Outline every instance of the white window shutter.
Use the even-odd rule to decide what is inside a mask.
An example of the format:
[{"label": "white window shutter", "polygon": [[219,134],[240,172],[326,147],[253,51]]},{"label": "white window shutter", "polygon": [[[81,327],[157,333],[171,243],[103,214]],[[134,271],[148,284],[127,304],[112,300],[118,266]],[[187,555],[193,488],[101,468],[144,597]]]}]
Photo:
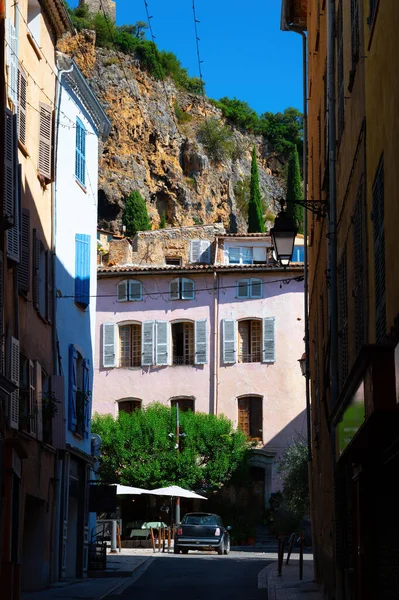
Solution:
[{"label": "white window shutter", "polygon": [[181,282],[182,286],[182,289],[181,298],[185,300],[190,300],[194,299],[195,295],[194,285],[194,281],[186,278],[182,278]]},{"label": "white window shutter", "polygon": [[210,264],[211,260],[211,243],[207,240],[202,240],[201,243],[201,256],[200,261],[201,263]]},{"label": "white window shutter", "polygon": [[195,349],[194,364],[207,364],[208,360],[207,328],[207,319],[195,320]]},{"label": "white window shutter", "polygon": [[10,398],[10,427],[17,430],[19,426],[19,387],[20,367],[20,363],[19,340],[11,336],[10,361],[10,378],[11,382],[18,386],[18,389],[11,393]]},{"label": "white window shutter", "polygon": [[262,298],[262,293],[263,289],[262,280],[258,279],[251,279],[250,282],[250,297],[253,298]]},{"label": "white window shutter", "polygon": [[178,300],[180,297],[180,281],[178,278],[171,281],[170,280],[169,287],[169,299],[172,300]]},{"label": "white window shutter", "polygon": [[154,364],[154,321],[144,321],[142,325],[142,366],[150,366]]},{"label": "white window shutter", "polygon": [[103,323],[103,367],[107,368],[116,367],[116,325],[113,323]]},{"label": "white window shutter", "polygon": [[201,251],[201,240],[192,240],[190,246],[190,262],[192,263],[196,263],[200,262],[202,249]]},{"label": "white window shutter", "polygon": [[244,279],[237,281],[236,289],[237,287],[236,292],[237,298],[248,298],[249,296],[249,281],[248,279]]},{"label": "white window shutter", "polygon": [[224,319],[222,322],[223,344],[223,362],[226,364],[234,364],[236,361],[236,325],[235,320],[231,319]]},{"label": "white window shutter", "polygon": [[128,282],[129,281],[125,280],[117,284],[117,301],[120,302],[124,302],[128,300]]},{"label": "white window shutter", "polygon": [[52,120],[53,122],[52,113],[52,106],[40,102],[40,112],[39,135],[39,149],[38,172],[46,179],[51,180],[52,174]]},{"label": "white window shutter", "polygon": [[17,110],[18,98],[17,90],[18,82],[18,42],[16,29],[9,18],[7,20],[7,61],[9,69],[8,88],[8,96],[13,103]]},{"label": "white window shutter", "polygon": [[160,366],[164,366],[168,365],[168,321],[155,321],[156,333],[156,364]]},{"label": "white window shutter", "polygon": [[141,282],[133,280],[132,280],[130,281],[129,282],[129,300],[132,301],[138,301],[142,300],[142,286]]},{"label": "white window shutter", "polygon": [[263,362],[269,363],[273,363],[276,361],[275,344],[275,317],[268,317],[263,319],[263,333],[262,337],[263,343]]}]

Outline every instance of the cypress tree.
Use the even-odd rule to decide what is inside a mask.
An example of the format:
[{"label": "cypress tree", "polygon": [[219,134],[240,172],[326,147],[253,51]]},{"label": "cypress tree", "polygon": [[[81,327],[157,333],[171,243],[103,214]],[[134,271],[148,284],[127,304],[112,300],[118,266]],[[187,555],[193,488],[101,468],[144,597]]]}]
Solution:
[{"label": "cypress tree", "polygon": [[163,213],[160,219],[159,229],[167,228],[166,227],[167,224],[166,217],[165,213]]},{"label": "cypress tree", "polygon": [[248,207],[248,233],[265,232],[265,229],[262,211],[262,202],[259,183],[258,169],[257,164],[256,148],[254,146],[252,156],[250,190],[250,197]]},{"label": "cypress tree", "polygon": [[133,190],[126,200],[125,206],[122,218],[122,222],[126,227],[126,234],[128,237],[132,237],[139,231],[143,231],[151,229],[151,225],[147,210],[146,203],[138,190]]},{"label": "cypress tree", "polygon": [[299,158],[297,148],[295,148],[291,153],[289,157],[287,178],[286,211],[288,215],[292,217],[297,224],[299,233],[303,233],[303,207],[294,203],[294,201],[303,199],[303,191],[300,171]]}]

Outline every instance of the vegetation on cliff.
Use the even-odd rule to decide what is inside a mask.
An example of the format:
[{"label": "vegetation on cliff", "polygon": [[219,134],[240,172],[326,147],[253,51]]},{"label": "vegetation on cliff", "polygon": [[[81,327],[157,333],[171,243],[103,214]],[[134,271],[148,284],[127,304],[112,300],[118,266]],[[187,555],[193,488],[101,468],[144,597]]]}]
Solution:
[{"label": "vegetation on cliff", "polygon": [[248,233],[255,233],[264,232],[265,228],[263,215],[262,204],[259,182],[258,168],[257,164],[256,147],[254,147],[252,155],[250,189],[250,196],[248,210]]},{"label": "vegetation on cliff", "polygon": [[132,237],[139,231],[143,231],[151,229],[151,223],[148,215],[146,203],[138,190],[133,190],[127,198],[126,201],[122,218],[122,222],[126,227],[126,234],[128,237]]},{"label": "vegetation on cliff", "polygon": [[295,202],[303,199],[303,192],[300,171],[298,152],[296,146],[289,156],[287,180],[287,186],[286,203],[287,201],[286,211],[294,220],[297,224],[299,233],[303,233],[303,207]]}]

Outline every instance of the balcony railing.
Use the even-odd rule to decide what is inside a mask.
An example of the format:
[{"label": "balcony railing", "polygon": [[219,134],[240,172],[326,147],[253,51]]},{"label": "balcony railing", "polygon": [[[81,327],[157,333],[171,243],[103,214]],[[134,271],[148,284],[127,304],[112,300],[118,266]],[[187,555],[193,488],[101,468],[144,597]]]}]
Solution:
[{"label": "balcony railing", "polygon": [[248,363],[261,362],[261,352],[254,352],[256,353],[246,354],[239,354],[239,362],[242,363]]},{"label": "balcony railing", "polygon": [[185,356],[173,356],[173,365],[193,365],[194,363],[194,355],[189,355]]}]

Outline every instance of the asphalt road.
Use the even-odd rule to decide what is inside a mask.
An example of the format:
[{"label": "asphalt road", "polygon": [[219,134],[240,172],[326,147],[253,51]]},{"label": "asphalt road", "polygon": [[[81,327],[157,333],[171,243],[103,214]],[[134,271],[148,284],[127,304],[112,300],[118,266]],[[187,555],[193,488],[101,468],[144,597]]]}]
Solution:
[{"label": "asphalt road", "polygon": [[111,600],[155,600],[159,599],[210,600],[267,600],[267,590],[258,588],[258,574],[270,561],[265,560],[261,555],[247,554],[232,552],[227,556],[195,552],[187,555],[176,555],[158,556],[146,566],[144,571],[133,584],[125,588],[123,592],[117,596],[113,596]]}]

